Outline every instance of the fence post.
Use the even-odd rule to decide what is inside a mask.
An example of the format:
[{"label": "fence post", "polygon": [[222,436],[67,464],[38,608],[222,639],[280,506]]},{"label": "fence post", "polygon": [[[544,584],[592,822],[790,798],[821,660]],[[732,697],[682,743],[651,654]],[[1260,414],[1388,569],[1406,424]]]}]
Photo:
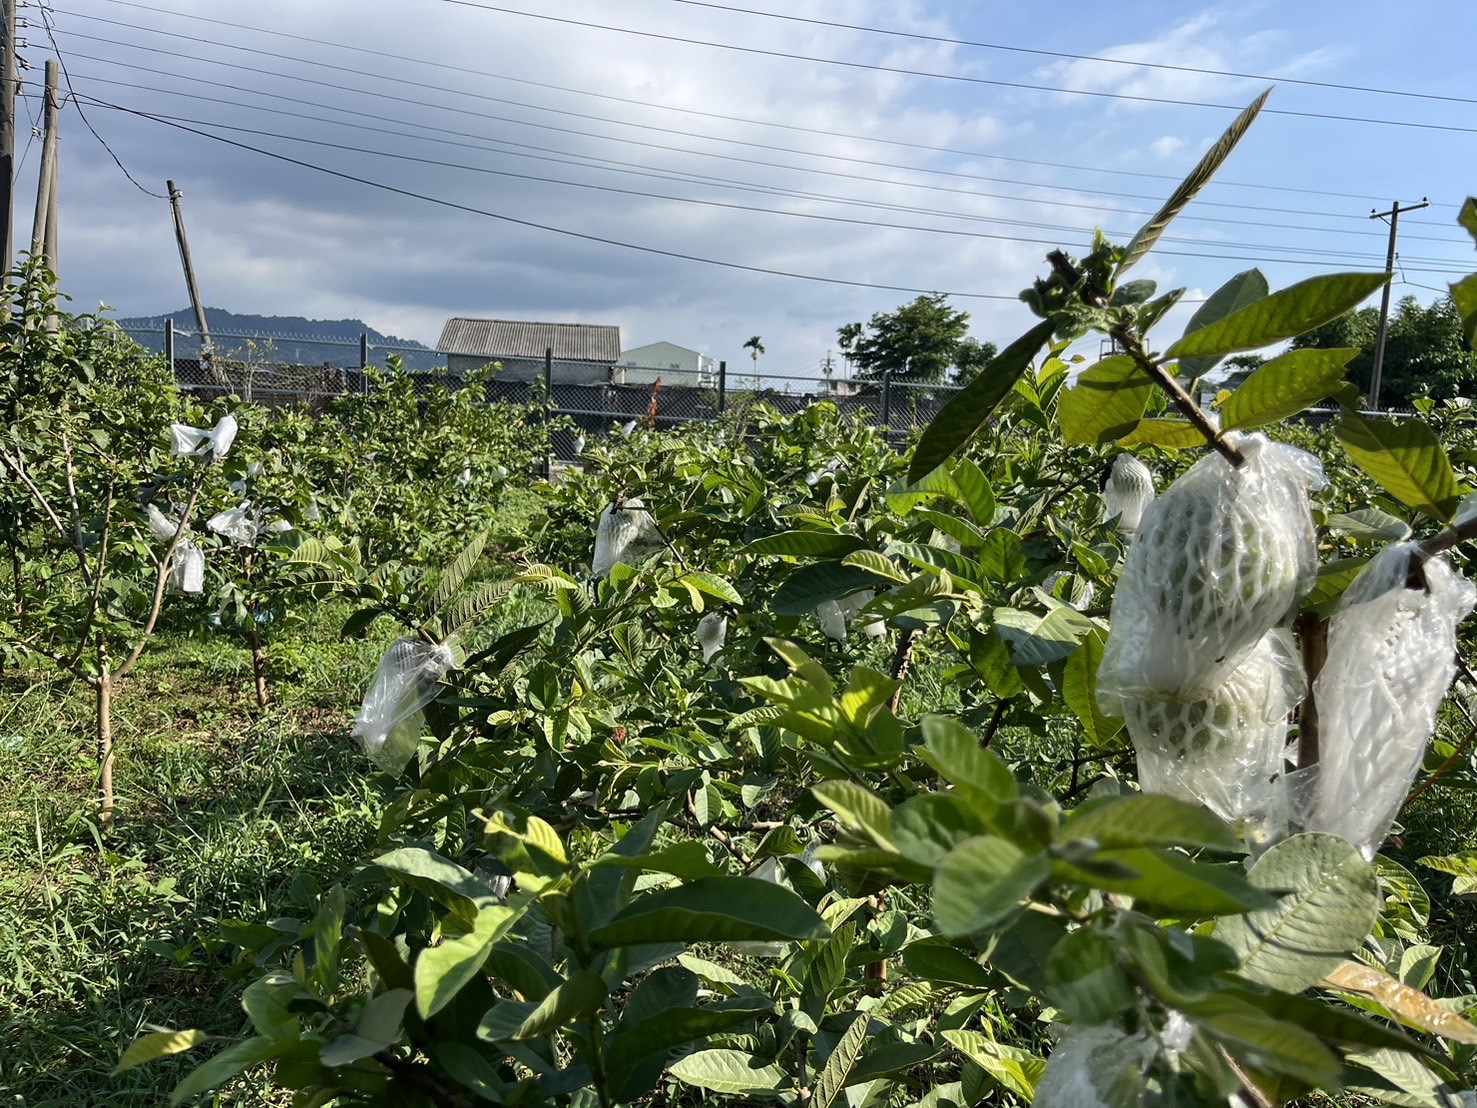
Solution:
[{"label": "fence post", "polygon": [[169,367],[171,379],[177,382],[177,377],[175,357],[175,344],[174,323],[172,318],[166,317],[164,323],[163,352]]},{"label": "fence post", "polygon": [[361,374],[368,368],[369,362],[369,342],[367,332],[361,332],[359,343],[359,366]]},{"label": "fence post", "polygon": [[726,411],[726,361],[720,360],[718,367],[718,377],[717,410],[720,415]]},{"label": "fence post", "polygon": [[883,377],[882,423],[885,432],[890,431],[892,370],[884,370]]},{"label": "fence post", "polygon": [[546,429],[546,455],[544,461],[544,475],[547,479],[552,477],[554,458],[553,431],[550,425],[552,412],[552,347],[546,347],[543,373],[544,383],[543,418]]}]

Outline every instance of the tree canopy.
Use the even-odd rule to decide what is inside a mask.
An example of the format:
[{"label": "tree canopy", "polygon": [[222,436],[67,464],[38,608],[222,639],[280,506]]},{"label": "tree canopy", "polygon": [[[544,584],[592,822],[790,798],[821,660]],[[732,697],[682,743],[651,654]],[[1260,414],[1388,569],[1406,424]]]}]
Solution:
[{"label": "tree canopy", "polygon": [[948,305],[946,294],[923,294],[892,312],[875,312],[867,323],[853,322],[838,328],[838,343],[861,379],[879,379],[891,371],[893,380],[921,384],[938,384],[948,380],[966,384],[998,353],[993,343],[981,343],[968,335],[969,314]]},{"label": "tree canopy", "polygon": [[[1464,342],[1461,319],[1449,295],[1429,305],[1422,305],[1413,295],[1400,299],[1389,323],[1383,367],[1380,402],[1387,406],[1407,406],[1414,397],[1426,395],[1441,399],[1477,393],[1477,356]],[[1379,309],[1367,306],[1293,339],[1292,348],[1355,347],[1361,351],[1350,364],[1348,378],[1368,395],[1378,333]]]}]

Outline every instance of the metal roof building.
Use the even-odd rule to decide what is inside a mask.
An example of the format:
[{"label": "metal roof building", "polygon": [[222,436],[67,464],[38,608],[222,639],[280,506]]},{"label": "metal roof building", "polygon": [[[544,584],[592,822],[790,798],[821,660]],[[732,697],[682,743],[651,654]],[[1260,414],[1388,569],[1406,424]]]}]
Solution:
[{"label": "metal roof building", "polygon": [[610,369],[621,356],[620,327],[613,325],[534,322],[454,317],[445,322],[437,350],[446,355],[450,372],[467,373],[491,362],[503,363],[501,378],[511,380],[532,379],[542,374],[545,350],[553,351],[555,380],[570,382],[609,381]]}]

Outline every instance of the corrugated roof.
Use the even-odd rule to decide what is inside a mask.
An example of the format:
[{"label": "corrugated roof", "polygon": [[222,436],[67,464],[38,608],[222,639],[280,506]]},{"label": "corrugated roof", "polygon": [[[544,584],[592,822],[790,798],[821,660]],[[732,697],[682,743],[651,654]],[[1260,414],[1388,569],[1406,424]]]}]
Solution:
[{"label": "corrugated roof", "polygon": [[438,352],[491,358],[542,358],[548,348],[556,359],[600,361],[614,363],[620,356],[620,334],[618,326],[497,320],[456,317],[447,320],[438,344]]}]

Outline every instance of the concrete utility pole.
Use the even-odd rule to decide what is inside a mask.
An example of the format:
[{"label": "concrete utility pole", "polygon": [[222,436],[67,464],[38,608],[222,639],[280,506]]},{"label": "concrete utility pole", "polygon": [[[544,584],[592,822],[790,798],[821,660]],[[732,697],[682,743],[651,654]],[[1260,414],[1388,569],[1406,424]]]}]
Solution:
[{"label": "concrete utility pole", "polygon": [[217,382],[224,385],[228,383],[224,375],[215,365],[205,312],[198,288],[184,225],[180,200],[182,194],[173,180],[168,180],[166,184],[173,215],[174,228],[183,270],[200,340],[201,359],[208,371]]},{"label": "concrete utility pole", "polygon": [[1391,210],[1383,213],[1372,212],[1369,219],[1389,219],[1389,237],[1386,270],[1390,277],[1383,290],[1375,356],[1371,375],[1370,394],[1371,410],[1379,410],[1383,362],[1386,343],[1396,252],[1398,218],[1402,211],[1415,211],[1429,206],[1429,201],[1424,197],[1421,203],[1402,207],[1398,200],[1393,202]]},{"label": "concrete utility pole", "polygon": [[56,164],[58,148],[59,88],[59,66],[55,59],[48,59],[45,68],[44,122],[42,154],[38,180],[31,244],[31,255],[36,258],[44,258],[54,269],[54,261],[46,255],[46,233],[53,197],[53,184],[56,178]]},{"label": "concrete utility pole", "polygon": [[[0,24],[0,273],[9,272],[14,262],[14,247],[12,233],[14,201],[15,101],[17,88],[16,23],[16,0],[3,0],[3,20]],[[10,311],[10,297],[7,289],[0,297],[0,319],[8,318]]]}]

